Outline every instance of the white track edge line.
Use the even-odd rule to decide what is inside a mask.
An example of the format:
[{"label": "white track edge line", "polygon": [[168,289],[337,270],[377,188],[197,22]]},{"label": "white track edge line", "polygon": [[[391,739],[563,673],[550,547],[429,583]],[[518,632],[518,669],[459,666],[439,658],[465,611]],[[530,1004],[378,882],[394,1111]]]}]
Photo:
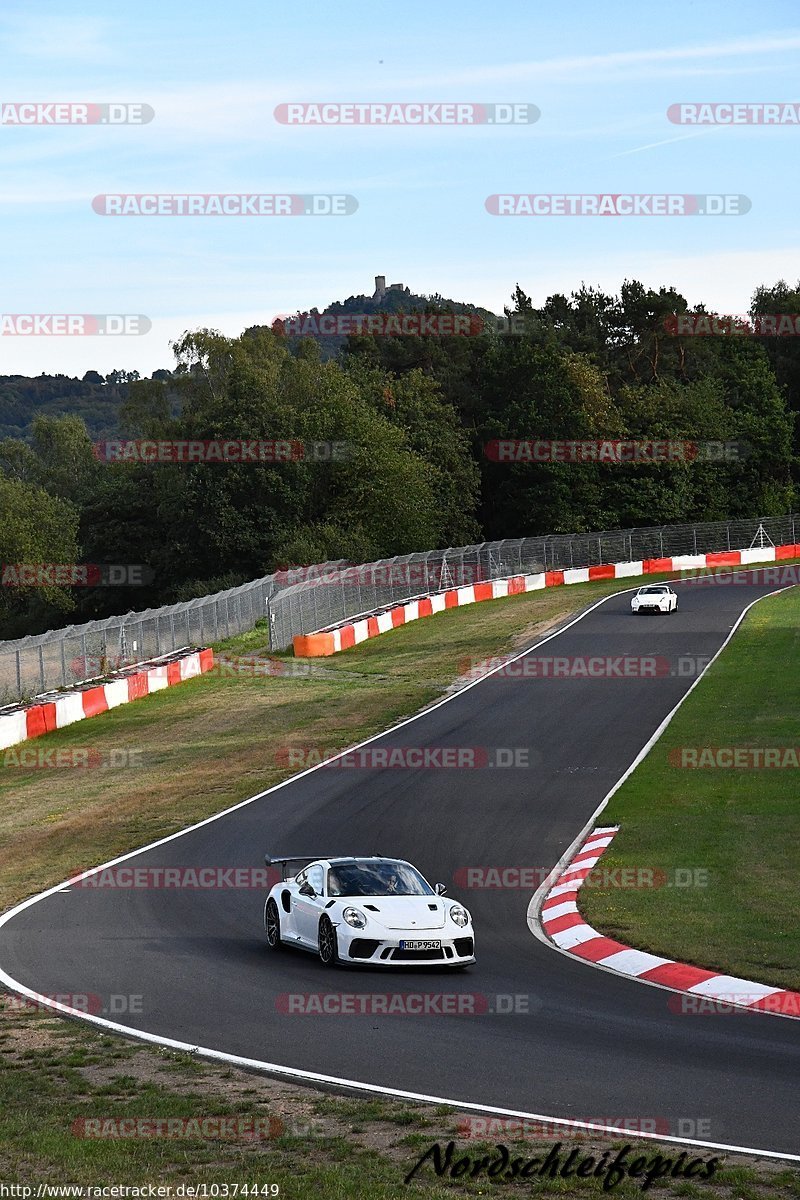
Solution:
[{"label": "white track edge line", "polygon": [[[48,1007],[134,1039],[188,1053],[207,1059],[313,1084],[327,1084],[398,1099],[414,1100],[437,1105],[445,1104],[456,1109],[537,1120],[569,1128],[577,1128],[614,1136],[623,1140],[641,1139],[663,1144],[677,1144],[742,1153],[783,1161],[800,1161],[800,1155],[656,1133],[624,1130],[618,1127],[499,1107],[345,1079],[283,1066],[194,1045],[150,1033],[71,1009],[57,1002],[43,998]],[[38,995],[23,986],[22,991],[36,1000]]]},{"label": "white track edge line", "polygon": [[[585,609],[567,624],[509,658],[504,660],[485,674],[386,729],[356,743],[254,795],[183,829],[128,852],[104,863],[83,871],[48,889],[27,899],[0,916],[0,929],[10,919],[31,905],[92,875],[165,844],[226,816],[283,788],[378,739],[389,736],[407,725],[428,715],[439,707],[454,700],[519,659],[566,631],[601,605],[621,592],[614,592]],[[622,592],[635,590],[627,587]]]},{"label": "white track edge line", "polygon": [[[532,897],[527,910],[527,920],[531,933],[550,949],[586,966],[601,970],[616,977],[681,995],[686,994],[685,990],[620,972],[611,967],[582,958],[559,946],[549,938],[541,924],[541,911],[547,895],[578,849],[599,816],[616,793],[661,737],[679,709],[729,643],[752,607],[760,601],[782,593],[797,585],[791,584],[758,597],[744,608],[719,648],[671,711],[664,719],[631,764],[609,791],[576,838]],[[800,1020],[800,1016],[791,1014],[758,1009],[743,1005],[731,1003],[731,1007],[735,1007],[745,1013],[778,1017],[788,1020]]]},{"label": "white track edge line", "polygon": [[[36,992],[15,980],[0,966],[0,981],[12,990],[58,1012],[141,1041],[199,1055],[205,1058],[312,1083],[336,1085],[375,1094],[427,1103],[445,1104],[455,1108],[545,1121],[571,1128],[588,1128],[588,1123],[448,1098],[438,1097],[349,1080],[228,1054],[224,1052],[180,1042],[72,1009]],[[607,601],[627,592],[638,590],[638,585],[612,592],[591,605],[562,627],[503,662],[491,671],[408,718],[336,755],[212,816],[186,828],[82,873],[20,903],[0,916],[0,928],[17,915],[35,903],[63,890],[74,880],[83,879],[111,866],[164,844],[225,816],[316,770],[347,753],[402,728],[469,690],[508,665],[565,632]],[[595,1131],[612,1136],[730,1151],[784,1161],[800,1162],[800,1155],[737,1145],[663,1136],[642,1131],[622,1131],[612,1126],[590,1126]],[[610,793],[592,817],[593,821],[611,797]],[[548,941],[549,947],[559,949]]]}]

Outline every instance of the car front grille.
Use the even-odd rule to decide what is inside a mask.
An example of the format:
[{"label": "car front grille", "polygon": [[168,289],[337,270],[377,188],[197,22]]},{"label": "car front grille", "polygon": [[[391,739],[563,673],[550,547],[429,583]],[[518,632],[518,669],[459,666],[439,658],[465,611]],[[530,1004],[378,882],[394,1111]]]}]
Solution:
[{"label": "car front grille", "polygon": [[445,956],[443,949],[409,950],[397,948],[392,951],[392,960],[400,960],[408,962],[415,961],[437,961],[442,960]]},{"label": "car front grille", "polygon": [[372,957],[380,943],[376,940],[366,939],[355,939],[351,942],[349,953],[350,958],[361,959],[367,959]]},{"label": "car front grille", "polygon": [[474,953],[474,940],[470,937],[456,938],[454,942],[457,955],[460,957],[471,957]]}]

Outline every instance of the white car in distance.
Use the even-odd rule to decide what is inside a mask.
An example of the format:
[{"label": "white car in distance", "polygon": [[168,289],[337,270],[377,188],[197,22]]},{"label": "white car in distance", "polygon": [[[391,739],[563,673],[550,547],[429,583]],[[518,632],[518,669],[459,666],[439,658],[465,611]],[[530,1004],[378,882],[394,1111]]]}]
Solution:
[{"label": "white car in distance", "polygon": [[633,613],[672,613],[678,610],[678,597],[675,591],[668,585],[645,585],[638,590],[631,600],[631,609]]}]

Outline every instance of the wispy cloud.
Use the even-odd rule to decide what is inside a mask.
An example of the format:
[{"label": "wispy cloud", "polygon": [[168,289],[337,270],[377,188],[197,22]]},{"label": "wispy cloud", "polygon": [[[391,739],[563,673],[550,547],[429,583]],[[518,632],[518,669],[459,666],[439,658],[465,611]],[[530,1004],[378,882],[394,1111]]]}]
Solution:
[{"label": "wispy cloud", "polygon": [[73,15],[62,17],[33,12],[29,14],[7,15],[0,19],[0,45],[4,52],[4,57],[49,60],[62,62],[107,60],[114,50],[110,23],[106,20]]},{"label": "wispy cloud", "polygon": [[705,136],[719,131],[712,127],[707,129],[681,135],[651,143],[618,153],[610,156],[612,159],[625,157],[637,154],[645,151],[663,146],[694,139],[700,137]]},{"label": "wispy cloud", "polygon": [[618,79],[622,73],[627,77],[629,70],[669,63],[686,64],[707,60],[709,71],[716,71],[715,62],[721,58],[739,57],[750,60],[757,55],[770,56],[800,49],[800,31],[790,30],[780,33],[692,45],[621,51],[595,55],[576,55],[480,67],[461,73],[438,76],[441,86],[467,82],[478,83],[502,83],[530,81],[567,81],[573,83],[586,82],[588,78],[613,73]]}]

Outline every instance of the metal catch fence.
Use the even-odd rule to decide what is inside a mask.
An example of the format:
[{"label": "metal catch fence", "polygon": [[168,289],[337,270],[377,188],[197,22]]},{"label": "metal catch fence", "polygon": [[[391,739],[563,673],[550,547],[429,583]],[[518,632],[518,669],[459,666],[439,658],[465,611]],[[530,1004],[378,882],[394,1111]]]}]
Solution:
[{"label": "metal catch fence", "polygon": [[259,619],[265,620],[270,649],[278,651],[289,647],[295,634],[312,632],[421,594],[509,575],[660,557],[798,542],[800,516],[787,516],[503,540],[464,547],[416,553],[359,565],[338,561],[279,572],[208,597],[0,643],[0,704],[11,704],[188,646],[205,645],[253,629]]},{"label": "metal catch fence", "polygon": [[287,648],[295,634],[315,631],[428,592],[511,575],[669,556],[795,542],[795,526],[800,532],[800,517],[792,515],[779,517],[536,537],[488,542],[472,546],[425,552],[319,573],[282,590],[270,603],[272,643],[275,648]]}]

